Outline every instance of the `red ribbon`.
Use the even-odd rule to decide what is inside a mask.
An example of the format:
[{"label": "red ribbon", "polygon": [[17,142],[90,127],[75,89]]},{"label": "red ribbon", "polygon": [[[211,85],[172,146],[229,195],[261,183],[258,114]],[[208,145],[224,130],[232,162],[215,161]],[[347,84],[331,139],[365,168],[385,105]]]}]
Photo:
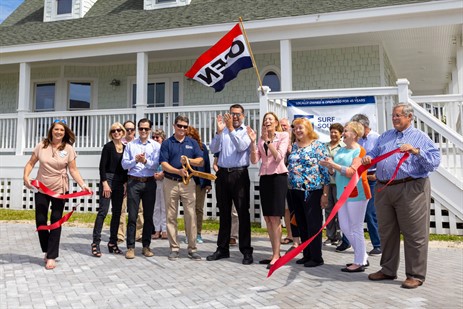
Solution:
[{"label": "red ribbon", "polygon": [[[78,197],[82,196],[91,195],[91,191],[85,190],[68,194],[59,194],[51,190],[38,180],[32,180],[31,185],[40,190],[45,194],[55,198],[62,199],[66,199]],[[56,229],[62,226],[66,222],[67,222],[72,215],[76,208],[74,206],[73,210],[65,215],[59,220],[49,225],[42,225],[38,227],[36,231],[47,230],[51,230]]]},{"label": "red ribbon", "polygon": [[[372,159],[370,164],[366,165],[362,165],[357,169],[357,173],[352,176],[348,184],[335,205],[332,211],[319,231],[314,235],[306,241],[297,247],[287,253],[283,256],[278,259],[270,269],[268,273],[267,278],[271,276],[273,272],[287,263],[291,260],[307,247],[323,230],[330,222],[345,203],[351,193],[356,186],[363,172],[367,171],[370,167],[396,153],[400,152],[399,148]],[[400,167],[404,161],[408,158],[410,154],[406,151],[397,165],[397,166],[390,181],[382,188],[378,192],[385,188],[390,182],[394,180],[398,172]]]}]

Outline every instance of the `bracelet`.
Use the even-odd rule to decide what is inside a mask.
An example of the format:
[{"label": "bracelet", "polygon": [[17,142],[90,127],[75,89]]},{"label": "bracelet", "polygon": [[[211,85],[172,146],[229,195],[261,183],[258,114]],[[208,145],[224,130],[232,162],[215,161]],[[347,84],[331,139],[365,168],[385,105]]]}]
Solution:
[{"label": "bracelet", "polygon": [[343,166],[341,166],[341,175],[345,176],[346,174],[347,167]]}]

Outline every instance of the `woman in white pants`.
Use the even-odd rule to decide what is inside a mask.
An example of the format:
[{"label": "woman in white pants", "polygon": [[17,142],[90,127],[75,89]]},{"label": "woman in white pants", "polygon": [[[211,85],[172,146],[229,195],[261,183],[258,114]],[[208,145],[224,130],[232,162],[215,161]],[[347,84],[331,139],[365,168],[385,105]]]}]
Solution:
[{"label": "woman in white pants", "polygon": [[[340,269],[344,272],[363,272],[368,265],[363,228],[363,224],[368,201],[371,197],[371,195],[365,171],[361,176],[359,181],[347,200],[338,213],[338,218],[341,230],[346,235],[354,250],[354,262],[345,265],[347,267]],[[365,149],[360,146],[356,141],[363,136],[364,130],[363,126],[357,122],[348,122],[344,129],[343,136],[343,140],[346,146],[339,149],[333,159],[329,158],[321,164],[328,167],[330,174],[335,174],[335,180],[337,188],[337,196],[338,200],[353,175],[357,173],[357,169],[361,164],[361,159],[366,153]]]},{"label": "woman in white pants", "polygon": [[[153,215],[154,234],[152,235],[152,239],[167,239],[166,220],[166,211],[164,195],[163,188],[163,184],[164,174],[160,164],[158,170],[154,175],[156,182],[157,186],[156,193],[156,198]],[[161,129],[155,129],[152,134],[152,139],[161,144],[165,140],[166,136],[165,132]]]}]

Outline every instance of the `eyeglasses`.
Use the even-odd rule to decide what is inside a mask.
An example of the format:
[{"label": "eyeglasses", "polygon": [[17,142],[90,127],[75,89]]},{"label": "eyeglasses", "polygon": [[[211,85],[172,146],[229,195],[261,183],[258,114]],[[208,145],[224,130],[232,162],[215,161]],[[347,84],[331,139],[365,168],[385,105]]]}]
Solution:
[{"label": "eyeglasses", "polygon": [[229,114],[233,117],[239,117],[243,114],[241,113],[231,113]]},{"label": "eyeglasses", "polygon": [[392,118],[398,118],[403,117],[406,115],[404,114],[391,114]]},{"label": "eyeglasses", "polygon": [[147,132],[151,130],[151,128],[143,128],[139,127],[138,129],[139,131],[143,131]]},{"label": "eyeglasses", "polygon": [[64,119],[56,119],[52,122],[56,123],[60,123],[67,124],[66,120]]},{"label": "eyeglasses", "polygon": [[124,129],[128,132],[132,132],[136,129],[134,128],[126,128]]},{"label": "eyeglasses", "polygon": [[180,129],[187,129],[188,127],[188,125],[184,125],[176,124],[176,126]]},{"label": "eyeglasses", "polygon": [[158,139],[162,137],[158,136],[153,135],[152,138],[153,139]]},{"label": "eyeglasses", "polygon": [[117,132],[118,133],[122,132],[122,129],[118,128],[119,129],[114,129],[110,130],[111,135],[112,134]]}]

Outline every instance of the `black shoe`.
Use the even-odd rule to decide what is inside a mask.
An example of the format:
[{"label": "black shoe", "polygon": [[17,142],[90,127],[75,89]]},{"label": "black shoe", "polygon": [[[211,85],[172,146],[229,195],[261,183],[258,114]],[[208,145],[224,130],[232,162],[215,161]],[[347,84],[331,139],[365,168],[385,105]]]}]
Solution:
[{"label": "black shoe", "polygon": [[206,260],[209,261],[213,261],[225,258],[229,258],[230,256],[229,252],[227,252],[225,253],[217,250],[211,255],[207,256]]},{"label": "black shoe", "polygon": [[261,260],[257,263],[262,264],[270,264],[271,263],[271,259],[263,259],[265,260]]},{"label": "black shoe", "polygon": [[350,246],[352,245],[347,245],[343,242],[342,244],[337,247],[336,247],[335,251],[338,252],[342,252],[352,247]]},{"label": "black shoe", "polygon": [[318,262],[311,260],[309,261],[305,263],[304,262],[304,267],[315,267],[319,266],[324,265],[324,261],[323,260],[319,262]]},{"label": "black shoe", "polygon": [[304,264],[309,261],[310,261],[310,258],[306,257],[304,257],[296,261],[296,264]]},{"label": "black shoe", "polygon": [[[370,265],[369,261],[367,259],[367,263],[362,266],[365,268],[370,266]],[[349,266],[353,265],[353,263],[349,263],[345,265],[347,266],[345,267],[351,267]]]},{"label": "black shoe", "polygon": [[354,273],[355,272],[363,272],[365,271],[365,267],[364,266],[360,266],[354,269],[350,269],[346,267],[347,268],[342,268],[341,271],[344,272]]},{"label": "black shoe", "polygon": [[271,264],[269,263],[266,268],[269,269],[275,264]]},{"label": "black shoe", "polygon": [[253,264],[253,258],[252,254],[248,253],[245,253],[242,261],[242,264],[247,265]]},{"label": "black shoe", "polygon": [[371,256],[378,256],[382,255],[382,250],[379,248],[375,248],[371,250],[368,254]]}]

